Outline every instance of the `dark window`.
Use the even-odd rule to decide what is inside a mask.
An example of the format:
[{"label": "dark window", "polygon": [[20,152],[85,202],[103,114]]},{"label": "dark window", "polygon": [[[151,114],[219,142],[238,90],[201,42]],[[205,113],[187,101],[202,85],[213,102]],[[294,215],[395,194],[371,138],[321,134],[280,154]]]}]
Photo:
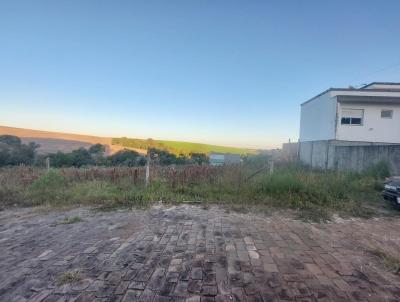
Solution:
[{"label": "dark window", "polygon": [[393,110],[387,110],[383,109],[382,111],[381,109],[381,118],[386,118],[391,119],[393,116]]},{"label": "dark window", "polygon": [[363,121],[364,110],[362,109],[358,109],[342,108],[341,116],[341,124],[344,125],[362,125]]},{"label": "dark window", "polygon": [[352,119],[349,118],[342,118],[341,120],[341,124],[346,124],[346,125],[350,124],[350,120]]}]

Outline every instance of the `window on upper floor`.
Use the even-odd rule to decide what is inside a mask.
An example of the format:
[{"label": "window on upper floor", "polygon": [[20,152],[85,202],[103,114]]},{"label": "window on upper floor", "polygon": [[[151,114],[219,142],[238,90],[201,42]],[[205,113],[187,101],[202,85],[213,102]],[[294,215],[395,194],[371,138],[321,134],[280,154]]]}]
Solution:
[{"label": "window on upper floor", "polygon": [[364,109],[353,109],[343,108],[341,112],[341,124],[344,125],[357,125],[359,126],[363,124]]},{"label": "window on upper floor", "polygon": [[390,119],[392,119],[393,115],[393,110],[383,109],[381,111],[381,118]]}]

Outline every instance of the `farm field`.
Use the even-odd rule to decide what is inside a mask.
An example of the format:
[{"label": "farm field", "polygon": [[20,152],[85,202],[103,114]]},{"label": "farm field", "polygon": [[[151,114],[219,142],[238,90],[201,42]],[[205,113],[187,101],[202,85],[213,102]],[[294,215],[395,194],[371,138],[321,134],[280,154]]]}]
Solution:
[{"label": "farm field", "polygon": [[166,150],[177,155],[181,154],[200,153],[208,154],[211,152],[223,153],[240,154],[244,155],[247,154],[255,154],[259,153],[259,150],[254,149],[223,146],[206,144],[198,143],[177,141],[159,140],[153,140],[150,144],[148,140],[141,139],[119,138],[113,138],[113,144],[118,145],[129,147],[135,147],[139,148],[152,147],[159,149]]},{"label": "farm field", "polygon": [[23,143],[35,142],[40,145],[38,152],[41,154],[50,153],[54,153],[58,151],[65,152],[70,152],[81,147],[87,148],[94,144],[101,144],[106,146],[106,154],[113,154],[124,149],[132,150],[142,154],[146,154],[148,148],[159,148],[168,151],[177,155],[181,153],[187,155],[191,153],[202,153],[207,154],[211,152],[216,152],[238,154],[256,154],[260,151],[253,149],[214,145],[198,143],[176,141],[154,140],[149,145],[149,140],[145,139],[123,138],[119,138],[105,137],[86,135],[46,131],[0,126],[0,135],[13,135],[21,138]]}]

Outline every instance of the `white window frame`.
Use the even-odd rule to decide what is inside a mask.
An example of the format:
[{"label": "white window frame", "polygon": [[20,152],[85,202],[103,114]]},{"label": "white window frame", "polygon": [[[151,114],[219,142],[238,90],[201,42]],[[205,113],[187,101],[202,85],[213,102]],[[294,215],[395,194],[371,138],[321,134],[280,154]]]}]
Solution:
[{"label": "white window frame", "polygon": [[[384,119],[393,119],[393,109],[381,109],[381,118]],[[391,113],[390,117],[383,117],[382,114],[384,111],[387,111]]]},{"label": "white window frame", "polygon": [[[342,106],[341,111],[340,118],[340,122],[341,126],[363,126],[364,124],[364,109],[358,108],[343,108]],[[346,110],[350,111],[351,110],[357,111],[361,111],[361,123],[359,124],[352,124],[351,121],[352,117],[347,117],[343,116],[343,111],[347,111]],[[348,124],[342,123],[342,119],[344,118],[350,118],[350,123]]]}]

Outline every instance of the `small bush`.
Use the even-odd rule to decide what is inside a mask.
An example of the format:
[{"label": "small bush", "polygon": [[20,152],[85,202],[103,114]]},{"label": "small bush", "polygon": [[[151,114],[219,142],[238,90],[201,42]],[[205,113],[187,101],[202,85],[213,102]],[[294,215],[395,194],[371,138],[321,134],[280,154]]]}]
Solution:
[{"label": "small bush", "polygon": [[68,199],[66,194],[65,181],[63,175],[59,172],[55,170],[52,170],[47,173],[43,175],[33,182],[28,188],[27,195],[28,199],[32,201],[33,204],[42,204],[46,203],[53,204],[57,204],[64,203]]},{"label": "small bush", "polygon": [[6,206],[18,205],[23,206],[30,205],[30,203],[26,200],[24,195],[24,191],[16,186],[4,185],[6,186],[0,186],[0,207],[3,206],[8,207]]},{"label": "small bush", "polygon": [[79,216],[74,216],[70,217],[67,217],[58,224],[72,224],[76,223],[81,222],[83,221],[81,217]]},{"label": "small bush", "polygon": [[306,222],[314,222],[318,223],[325,222],[331,220],[331,216],[328,210],[324,208],[316,207],[311,207],[307,209],[303,209],[298,212],[296,218]]},{"label": "small bush", "polygon": [[390,176],[390,166],[388,162],[384,161],[381,161],[371,166],[367,169],[365,170],[364,174],[370,176],[374,177],[376,179],[382,179],[386,177]]},{"label": "small bush", "polygon": [[74,271],[69,271],[64,273],[57,277],[56,284],[59,286],[66,284],[73,283],[78,281],[82,279],[81,275],[79,270],[72,270]]},{"label": "small bush", "polygon": [[112,183],[105,181],[95,181],[87,181],[80,183],[75,183],[71,189],[71,198],[72,202],[82,204],[99,205],[103,207],[112,208],[122,206],[143,205],[143,197],[140,191],[136,189],[132,186],[131,188],[122,188]]},{"label": "small bush", "polygon": [[103,181],[94,180],[92,181],[85,181],[73,183],[69,189],[70,200],[75,203],[90,204],[102,203],[116,199],[120,193],[117,186],[109,182]]},{"label": "small bush", "polygon": [[391,255],[387,253],[383,250],[379,248],[375,248],[377,249],[372,249],[368,251],[374,256],[378,258],[378,259],[388,271],[390,271],[398,275],[400,274],[400,259]]}]

